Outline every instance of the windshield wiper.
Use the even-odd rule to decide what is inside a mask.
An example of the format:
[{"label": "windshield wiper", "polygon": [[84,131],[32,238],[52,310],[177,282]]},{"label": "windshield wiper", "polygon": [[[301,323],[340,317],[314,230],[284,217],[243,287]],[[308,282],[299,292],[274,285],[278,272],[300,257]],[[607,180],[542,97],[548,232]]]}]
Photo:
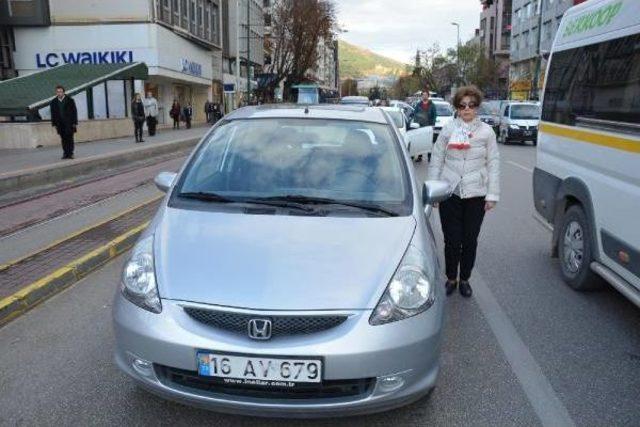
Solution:
[{"label": "windshield wiper", "polygon": [[286,195],[284,196],[278,196],[262,198],[258,199],[261,201],[275,201],[292,202],[302,204],[317,204],[330,205],[330,204],[342,206],[352,207],[371,212],[388,216],[400,216],[397,212],[392,211],[375,204],[371,204],[362,202],[345,201],[329,198],[314,197],[301,195]]},{"label": "windshield wiper", "polygon": [[208,192],[182,192],[178,194],[178,197],[198,200],[215,202],[224,203],[229,203],[236,202],[239,200],[229,198],[216,193]]}]

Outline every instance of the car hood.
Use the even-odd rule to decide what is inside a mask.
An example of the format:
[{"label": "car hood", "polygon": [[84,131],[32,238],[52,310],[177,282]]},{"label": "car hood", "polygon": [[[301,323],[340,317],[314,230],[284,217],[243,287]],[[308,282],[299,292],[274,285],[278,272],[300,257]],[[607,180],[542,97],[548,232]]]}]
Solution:
[{"label": "car hood", "polygon": [[514,124],[520,126],[534,127],[539,125],[539,120],[535,119],[528,120],[520,119],[511,119],[509,124]]},{"label": "car hood", "polygon": [[233,307],[270,310],[317,310],[374,308],[396,269],[412,237],[416,224],[413,217],[356,218],[342,217],[317,217],[278,215],[257,215],[186,210],[166,207],[155,228],[155,253],[157,282],[161,298]]}]

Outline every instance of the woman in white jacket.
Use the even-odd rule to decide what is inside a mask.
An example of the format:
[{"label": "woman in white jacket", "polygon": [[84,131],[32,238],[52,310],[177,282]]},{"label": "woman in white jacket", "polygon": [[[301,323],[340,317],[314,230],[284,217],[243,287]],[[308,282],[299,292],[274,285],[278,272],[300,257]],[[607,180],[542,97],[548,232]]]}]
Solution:
[{"label": "woman in white jacket", "polygon": [[447,296],[451,294],[459,286],[460,294],[468,298],[473,294],[469,281],[476,257],[477,240],[486,211],[493,209],[499,199],[500,188],[499,184],[500,178],[499,153],[493,128],[477,119],[476,112],[482,100],[482,93],[474,86],[460,87],[454,97],[453,103],[457,111],[457,118],[444,127],[435,144],[428,173],[428,179],[441,179],[449,182],[453,193],[452,197],[439,205],[441,223],[445,241],[446,285]]}]

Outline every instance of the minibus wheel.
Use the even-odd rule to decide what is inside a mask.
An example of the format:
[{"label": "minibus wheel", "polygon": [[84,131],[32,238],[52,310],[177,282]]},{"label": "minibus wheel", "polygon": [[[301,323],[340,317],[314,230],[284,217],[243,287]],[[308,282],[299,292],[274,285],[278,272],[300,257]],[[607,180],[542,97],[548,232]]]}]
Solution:
[{"label": "minibus wheel", "polygon": [[592,246],[592,231],[588,220],[583,208],[579,205],[572,205],[565,213],[562,219],[560,233],[558,243],[558,250],[561,267],[562,276],[566,283],[575,290],[580,291],[594,290],[600,288],[602,284],[602,279],[591,270],[590,266],[594,258],[593,254],[594,250]]}]

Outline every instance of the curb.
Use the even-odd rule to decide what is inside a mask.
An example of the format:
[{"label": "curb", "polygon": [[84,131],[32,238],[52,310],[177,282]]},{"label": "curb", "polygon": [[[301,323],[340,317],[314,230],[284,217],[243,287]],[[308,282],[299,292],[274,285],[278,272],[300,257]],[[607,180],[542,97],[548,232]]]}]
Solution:
[{"label": "curb", "polygon": [[170,141],[133,149],[116,151],[117,152],[93,156],[71,162],[58,162],[52,165],[46,165],[4,174],[0,174],[0,193],[22,190],[31,187],[54,183],[87,174],[98,170],[111,168],[120,165],[124,162],[131,162],[146,159],[150,157],[165,154],[195,146],[202,137]]},{"label": "curb", "polygon": [[87,276],[91,272],[131,248],[148,225],[148,221],[117,237],[108,243],[92,251],[78,259],[40,279],[10,296],[0,300],[0,326],[4,325],[56,294]]}]

